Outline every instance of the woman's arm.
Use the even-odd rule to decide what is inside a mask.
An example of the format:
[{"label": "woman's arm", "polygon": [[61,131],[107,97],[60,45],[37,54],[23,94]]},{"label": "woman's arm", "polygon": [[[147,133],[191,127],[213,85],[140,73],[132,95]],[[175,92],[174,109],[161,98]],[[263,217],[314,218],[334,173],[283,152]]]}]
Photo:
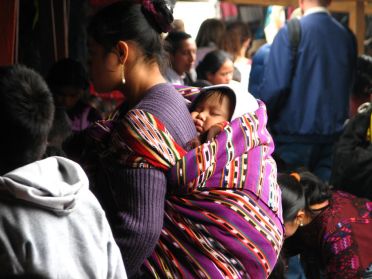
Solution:
[{"label": "woman's arm", "polygon": [[[164,213],[164,205],[166,189],[166,180],[163,172],[156,169],[121,169],[116,172],[115,176],[117,181],[113,183],[112,192],[118,210],[115,212],[116,216],[111,216],[111,226],[117,243],[121,251],[128,277],[131,277],[138,273],[141,266],[145,260],[153,251],[162,229]],[[112,175],[110,179],[114,179]]]}]

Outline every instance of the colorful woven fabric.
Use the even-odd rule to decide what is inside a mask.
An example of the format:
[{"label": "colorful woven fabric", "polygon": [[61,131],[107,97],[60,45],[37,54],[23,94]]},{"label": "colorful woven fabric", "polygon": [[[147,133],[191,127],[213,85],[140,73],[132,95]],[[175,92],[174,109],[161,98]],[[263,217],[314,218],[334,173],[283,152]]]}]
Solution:
[{"label": "colorful woven fabric", "polygon": [[89,137],[98,142],[105,142],[106,138],[110,135],[111,147],[104,152],[97,152],[102,157],[108,158],[123,166],[134,168],[157,168],[166,171],[176,163],[186,152],[184,149],[177,144],[161,122],[155,117],[149,113],[138,109],[133,109],[127,113],[122,121],[114,122],[118,115],[114,116],[112,119],[98,122],[89,130]]},{"label": "colorful woven fabric", "polygon": [[100,156],[108,157],[126,167],[139,168],[158,168],[168,172],[168,196],[166,200],[164,224],[161,235],[155,250],[145,263],[144,269],[153,277],[162,278],[266,278],[274,267],[283,242],[280,190],[276,182],[276,166],[271,156],[273,149],[272,139],[266,128],[267,117],[264,104],[260,103],[259,109],[254,113],[249,113],[233,121],[212,141],[204,144],[186,153],[183,149],[176,144],[161,122],[151,115],[140,110],[133,110],[127,113],[125,119],[117,123],[113,133],[110,121],[97,124],[98,131],[95,137],[93,129],[90,135],[98,141],[104,138],[102,131],[112,134],[112,149]]},{"label": "colorful woven fabric", "polygon": [[282,245],[283,237],[280,191],[276,182],[276,167],[271,155],[274,143],[266,129],[266,112],[264,104],[260,102],[260,108],[254,113],[244,115],[231,123],[215,140],[190,151],[169,170],[169,195],[166,202],[164,224],[162,233],[156,249],[146,263],[147,270],[154,278],[266,278],[273,269]]}]

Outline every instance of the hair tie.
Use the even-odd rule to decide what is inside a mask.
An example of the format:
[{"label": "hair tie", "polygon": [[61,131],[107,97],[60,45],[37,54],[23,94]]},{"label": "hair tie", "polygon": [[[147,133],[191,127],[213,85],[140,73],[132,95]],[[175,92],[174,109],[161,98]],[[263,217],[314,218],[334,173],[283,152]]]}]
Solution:
[{"label": "hair tie", "polygon": [[151,18],[151,21],[156,25],[155,27],[158,31],[163,32],[165,33],[170,31],[171,29],[171,25],[167,23],[163,17],[163,15],[159,13],[155,7],[154,2],[151,0],[142,0],[141,4],[142,4],[143,11],[148,14]]},{"label": "hair tie", "polygon": [[301,179],[301,178],[299,174],[300,173],[295,172],[291,172],[293,173],[290,173],[290,176],[294,177],[299,183]]}]

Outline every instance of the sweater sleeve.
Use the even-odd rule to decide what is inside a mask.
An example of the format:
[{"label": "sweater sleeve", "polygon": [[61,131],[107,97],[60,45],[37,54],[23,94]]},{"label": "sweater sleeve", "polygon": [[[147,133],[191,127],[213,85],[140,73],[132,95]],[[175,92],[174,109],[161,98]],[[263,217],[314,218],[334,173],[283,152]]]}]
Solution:
[{"label": "sweater sleeve", "polygon": [[278,109],[281,104],[281,101],[285,99],[291,85],[291,73],[292,61],[290,45],[288,35],[287,28],[283,27],[276,36],[271,46],[270,50],[269,59],[265,68],[262,84],[257,90],[255,97],[262,100],[267,106],[269,117]]},{"label": "sweater sleeve", "polygon": [[144,261],[152,252],[160,235],[163,223],[165,195],[166,191],[166,178],[162,171],[155,169],[124,169],[115,172],[116,179],[120,179],[113,186],[112,190],[118,209],[115,214],[115,218],[110,222],[114,233],[115,239],[121,251],[127,273],[129,278],[137,274]]}]

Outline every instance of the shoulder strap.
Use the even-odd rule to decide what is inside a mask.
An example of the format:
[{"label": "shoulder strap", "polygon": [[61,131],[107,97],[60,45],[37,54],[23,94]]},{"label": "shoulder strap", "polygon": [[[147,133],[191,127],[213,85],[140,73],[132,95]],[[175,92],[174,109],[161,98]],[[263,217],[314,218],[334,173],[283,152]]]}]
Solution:
[{"label": "shoulder strap", "polygon": [[298,18],[294,18],[290,20],[289,20],[287,24],[289,37],[291,48],[291,54],[293,58],[292,71],[292,78],[293,76],[295,71],[296,65],[298,47],[301,39],[301,27],[300,22]]}]

